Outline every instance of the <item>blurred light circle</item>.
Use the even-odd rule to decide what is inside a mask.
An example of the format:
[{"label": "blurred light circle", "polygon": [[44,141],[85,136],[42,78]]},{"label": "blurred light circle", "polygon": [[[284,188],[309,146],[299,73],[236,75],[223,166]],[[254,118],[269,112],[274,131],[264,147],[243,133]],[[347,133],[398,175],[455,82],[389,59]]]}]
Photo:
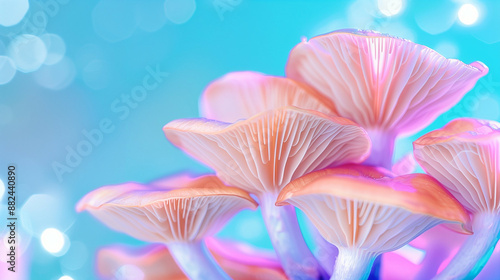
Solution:
[{"label": "blurred light circle", "polygon": [[163,27],[167,20],[163,7],[163,3],[160,1],[142,1],[139,6],[138,4],[137,11],[139,19],[139,28],[147,32],[154,32],[158,30]]},{"label": "blurred light circle", "polygon": [[28,0],[0,0],[0,25],[6,26],[6,27],[14,25],[20,22],[24,17],[29,8],[29,4]]},{"label": "blurred light circle", "polygon": [[71,277],[66,275],[61,277],[60,276],[59,280],[75,280]]},{"label": "blurred light circle", "polygon": [[72,83],[74,79],[76,74],[76,70],[74,65],[71,60],[65,57],[57,63],[52,65],[45,65],[38,70],[38,71],[34,73],[34,77],[37,83],[43,87],[49,89],[56,90],[60,90],[65,88]]},{"label": "blurred light circle", "polygon": [[457,46],[451,42],[447,41],[443,41],[443,42],[438,43],[434,48],[435,51],[447,58],[457,58],[459,54],[459,51]]},{"label": "blurred light circle", "polygon": [[40,236],[41,243],[45,250],[49,252],[50,253],[58,253],[64,248],[65,242],[65,238],[63,233],[58,230],[54,228],[48,228],[42,232],[41,237]]},{"label": "blurred light circle", "polygon": [[478,2],[474,3],[479,12],[480,16],[477,21],[475,25],[470,26],[469,29],[473,36],[485,43],[492,44],[500,42],[500,32],[497,31],[500,24],[500,17],[498,11],[500,11],[500,1],[490,1],[486,3]]},{"label": "blurred light circle", "polygon": [[477,20],[479,16],[479,12],[477,8],[472,4],[463,4],[458,11],[458,17],[460,21],[461,22],[466,25],[470,25],[474,24]]},{"label": "blurred light circle", "polygon": [[40,38],[44,43],[47,49],[47,56],[44,62],[45,65],[52,65],[58,63],[64,56],[66,51],[66,47],[64,42],[62,38],[59,36],[55,34],[45,34],[41,36],[40,37]]},{"label": "blurred light circle", "polygon": [[378,11],[374,1],[368,0],[355,0],[349,7],[347,11],[347,16],[349,27],[353,28],[366,29],[378,29],[379,26],[387,23],[388,19],[384,17],[381,19],[377,17]]},{"label": "blurred light circle", "polygon": [[116,279],[119,280],[143,280],[145,275],[143,271],[138,267],[134,265],[128,264],[120,267],[115,274]]},{"label": "blurred light circle", "polygon": [[107,87],[109,82],[109,65],[105,61],[99,60],[92,60],[83,68],[82,73],[82,78],[86,85],[92,89],[97,90],[103,89]]},{"label": "blurred light circle", "polygon": [[0,56],[0,85],[6,84],[10,82],[16,74],[16,70],[15,66],[13,62],[9,57],[5,56]]},{"label": "blurred light circle", "polygon": [[403,7],[403,0],[378,0],[377,2],[379,11],[386,16],[392,16],[396,15],[401,12],[401,11]]},{"label": "blurred light circle", "polygon": [[440,34],[448,30],[453,25],[455,21],[457,16],[456,12],[456,4],[451,1],[441,1],[425,0],[421,0],[418,4],[414,6],[415,15],[415,19],[418,26],[424,31],[432,35]]},{"label": "blurred light circle", "polygon": [[8,53],[14,62],[15,65],[18,70],[25,73],[31,72],[36,70],[42,65],[45,60],[47,56],[47,50],[45,45],[43,41],[38,37],[33,35],[28,34],[24,34],[16,37],[10,44],[8,49]]},{"label": "blurred light circle", "polygon": [[61,229],[64,231],[71,227],[74,222],[74,213],[71,206],[69,205],[67,201],[62,198],[46,194],[34,194],[27,199],[20,211],[20,220],[23,227],[28,233],[34,236],[39,236],[44,229],[51,227]]},{"label": "blurred light circle", "polygon": [[92,21],[94,30],[99,36],[108,41],[113,43],[121,41],[131,36],[137,27],[137,20],[135,8],[136,8],[134,1],[106,0],[102,0],[97,3],[92,12]]},{"label": "blurred light circle", "polygon": [[176,24],[182,24],[188,21],[193,15],[196,9],[196,4],[194,0],[165,0],[164,5],[165,14],[168,20]]}]

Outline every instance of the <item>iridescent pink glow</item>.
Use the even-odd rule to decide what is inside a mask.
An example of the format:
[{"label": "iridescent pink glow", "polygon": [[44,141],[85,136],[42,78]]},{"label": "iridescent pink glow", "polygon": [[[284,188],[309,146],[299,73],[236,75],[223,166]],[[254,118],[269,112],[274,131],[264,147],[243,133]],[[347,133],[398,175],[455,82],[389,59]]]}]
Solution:
[{"label": "iridescent pink glow", "polygon": [[[456,103],[490,70],[480,62],[466,64],[458,60],[445,58],[428,47],[372,31],[340,30],[299,42],[291,51],[285,68],[286,78],[248,71],[230,73],[208,84],[200,99],[200,118],[174,120],[164,126],[165,137],[175,146],[214,170],[215,174],[196,178],[183,173],[144,184],[130,183],[98,189],[85,196],[77,206],[78,211],[86,210],[111,228],[148,242],[159,242],[164,244],[133,250],[120,246],[104,248],[98,253],[97,272],[104,278],[114,277],[123,265],[133,265],[149,279],[302,279],[311,280],[336,279],[368,279],[373,262],[382,254],[381,275],[382,279],[423,279],[472,278],[479,273],[500,236],[500,124],[492,121],[465,119],[455,120],[443,128],[424,135],[414,143],[414,151],[393,164],[394,146],[398,137],[418,133]],[[222,242],[211,237],[235,214],[243,208],[256,208],[258,203],[275,253],[269,253],[232,241]],[[322,247],[313,254],[305,242],[296,217],[295,207],[303,211],[314,227],[315,244]],[[495,273],[495,268],[489,263],[477,279],[486,279]],[[428,174],[414,173],[418,162]],[[412,251],[424,254],[421,259],[408,257]],[[470,264],[464,262],[470,252],[473,257]],[[491,259],[500,259],[498,248]]]}]

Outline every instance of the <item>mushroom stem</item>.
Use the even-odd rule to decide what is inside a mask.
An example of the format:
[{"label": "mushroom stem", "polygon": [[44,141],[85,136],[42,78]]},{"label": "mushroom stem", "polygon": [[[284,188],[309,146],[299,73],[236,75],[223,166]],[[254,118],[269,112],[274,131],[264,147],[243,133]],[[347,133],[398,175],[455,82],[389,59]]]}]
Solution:
[{"label": "mushroom stem", "polygon": [[489,259],[499,239],[500,227],[499,218],[498,214],[490,213],[479,213],[474,215],[472,228],[474,233],[467,239],[458,252],[445,269],[434,278],[435,280],[448,279],[472,279],[478,275]]},{"label": "mushroom stem", "polygon": [[275,206],[277,198],[277,194],[272,194],[264,194],[259,197],[262,214],[273,246],[287,276],[292,279],[306,279],[310,280],[325,279],[329,277],[319,264],[305,242],[301,233],[294,207],[289,205],[285,206]]},{"label": "mushroom stem", "polygon": [[376,253],[365,251],[366,250],[345,248],[339,247],[339,254],[335,263],[334,271],[331,280],[348,280],[352,279],[361,280],[368,279],[374,261],[377,255]]},{"label": "mushroom stem", "polygon": [[392,168],[392,160],[394,148],[394,143],[396,138],[394,134],[389,132],[380,131],[374,130],[366,130],[372,142],[372,149],[370,155],[363,164],[372,166],[383,167],[389,170],[393,169]]},{"label": "mushroom stem", "polygon": [[338,254],[338,250],[336,246],[332,244],[325,240],[318,230],[312,223],[308,218],[307,220],[307,226],[309,230],[312,239],[315,246],[313,253],[315,257],[318,261],[324,270],[330,275],[332,274],[335,261]]},{"label": "mushroom stem", "polygon": [[231,279],[216,262],[213,257],[209,252],[204,242],[202,240],[197,242],[187,242],[169,243],[167,245],[172,255],[181,269],[189,279],[196,280],[229,280]]}]

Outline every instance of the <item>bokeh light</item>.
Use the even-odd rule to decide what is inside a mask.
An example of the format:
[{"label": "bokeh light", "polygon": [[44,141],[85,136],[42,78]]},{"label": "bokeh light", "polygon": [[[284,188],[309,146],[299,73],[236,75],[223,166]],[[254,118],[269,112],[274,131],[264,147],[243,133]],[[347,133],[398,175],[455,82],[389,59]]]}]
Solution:
[{"label": "bokeh light", "polygon": [[456,4],[451,1],[443,1],[425,0],[421,0],[418,5],[416,5],[414,10],[416,23],[422,30],[432,35],[436,35],[444,32],[451,28],[455,22],[457,17],[456,10]]},{"label": "bokeh light", "polygon": [[402,10],[404,5],[403,0],[378,0],[377,2],[379,11],[386,16],[393,16],[399,14]]},{"label": "bokeh light", "polygon": [[43,34],[40,38],[44,43],[47,49],[47,54],[46,58],[44,62],[45,65],[53,65],[59,62],[64,56],[66,51],[66,47],[64,42],[62,38],[59,36],[55,34]]},{"label": "bokeh light", "polygon": [[76,71],[75,67],[70,59],[64,58],[57,63],[52,65],[45,65],[41,67],[38,71],[34,73],[34,77],[38,84],[45,88],[55,90],[60,90],[66,87],[71,84],[75,77]]},{"label": "bokeh light", "polygon": [[45,45],[43,41],[38,37],[33,35],[28,34],[24,34],[16,37],[10,44],[8,48],[8,53],[14,62],[17,69],[22,72],[28,73],[36,70],[42,65],[45,60],[47,56],[47,50]]},{"label": "bokeh light", "polygon": [[109,42],[115,43],[121,41],[130,37],[136,29],[138,24],[135,12],[135,2],[131,1],[109,0],[100,0],[92,11],[92,21],[95,32],[102,38]]},{"label": "bokeh light", "polygon": [[458,11],[458,18],[463,24],[467,25],[471,25],[475,23],[478,20],[479,16],[479,12],[477,8],[477,7],[472,4],[463,4]]},{"label": "bokeh light", "polygon": [[196,4],[194,0],[165,0],[164,5],[165,14],[168,20],[176,24],[182,24],[188,21],[193,15],[196,9]]},{"label": "bokeh light", "polygon": [[29,8],[29,4],[28,0],[0,0],[0,25],[6,26],[6,27],[15,25],[23,19]]},{"label": "bokeh light", "polygon": [[45,194],[34,194],[27,199],[20,211],[20,217],[21,223],[28,233],[34,236],[39,236],[43,230],[49,227],[57,228],[64,231],[71,227],[74,221],[74,211],[72,211],[72,207],[67,204],[61,197]]},{"label": "bokeh light", "polygon": [[348,27],[351,28],[378,30],[379,25],[376,20],[378,12],[379,12],[375,2],[368,0],[356,0],[348,7],[347,14]]},{"label": "bokeh light", "polygon": [[[396,0],[308,1],[287,4],[283,1],[222,1],[168,0],[134,1],[108,0],[75,2],[66,0],[31,1],[27,0],[0,0],[0,132],[17,137],[5,137],[0,148],[0,159],[13,160],[19,166],[20,182],[18,212],[18,238],[20,255],[24,252],[22,265],[28,270],[26,279],[38,279],[42,270],[45,278],[54,280],[95,279],[94,260],[97,248],[117,243],[139,245],[144,243],[107,228],[86,213],[76,214],[74,205],[86,193],[103,185],[132,181],[145,182],[183,168],[206,169],[168,144],[161,133],[161,126],[172,119],[197,116],[197,103],[200,94],[208,83],[230,71],[253,70],[272,75],[282,75],[288,52],[304,36],[309,37],[343,28],[372,29],[428,46],[448,58],[456,58],[468,63],[477,60],[484,62],[491,70],[451,113],[439,118],[419,135],[443,126],[455,116],[500,120],[500,95],[498,47],[500,40],[500,0],[422,0],[418,1]],[[251,244],[261,248],[272,248],[260,210],[238,213],[216,236]],[[76,147],[79,142],[86,139],[82,132],[98,128],[100,119],[109,117],[117,129],[105,135],[102,142],[87,156],[58,181],[51,166],[55,161],[67,165],[67,147]],[[141,102],[123,122],[111,105],[144,81],[150,67],[155,70],[157,64],[162,71],[172,73],[151,92],[151,99]],[[63,236],[63,247],[56,253],[49,253],[42,244],[41,234],[51,227]],[[117,273],[117,279],[141,279],[147,273],[134,266],[124,266]],[[412,143],[418,136],[398,139],[394,158],[398,159],[412,151]],[[409,247],[397,251],[416,264],[423,254]],[[0,196],[5,204],[5,185],[0,182]],[[222,17],[215,3],[227,5]],[[141,168],[144,162],[151,162],[148,168]],[[460,11],[472,4],[477,13],[468,8]]]},{"label": "bokeh light", "polygon": [[0,56],[0,85],[6,84],[10,82],[16,74],[16,70],[15,66],[13,62],[9,57],[5,56]]},{"label": "bokeh light", "polygon": [[147,32],[153,32],[157,31],[164,26],[167,20],[163,7],[163,2],[158,0],[154,1],[142,1],[141,4],[137,7],[137,11],[139,19],[139,23],[138,24],[140,29]]},{"label": "bokeh light", "polygon": [[64,234],[60,231],[54,228],[48,228],[42,232],[40,239],[42,245],[44,249],[50,253],[55,254],[59,253],[62,251],[65,246],[65,238]]}]

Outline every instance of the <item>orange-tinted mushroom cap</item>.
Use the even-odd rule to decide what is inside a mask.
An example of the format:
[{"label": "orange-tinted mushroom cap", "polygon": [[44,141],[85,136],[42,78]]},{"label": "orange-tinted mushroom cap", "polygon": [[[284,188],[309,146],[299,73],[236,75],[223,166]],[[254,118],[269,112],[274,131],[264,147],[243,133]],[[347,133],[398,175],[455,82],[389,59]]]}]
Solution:
[{"label": "orange-tinted mushroom cap", "polygon": [[414,151],[415,157],[424,170],[439,181],[470,211],[474,213],[488,211],[500,211],[500,122],[463,118],[452,121],[442,128],[424,135],[414,142]]},{"label": "orange-tinted mushroom cap", "polygon": [[255,72],[246,71],[248,72],[236,72],[230,73],[211,83],[205,90],[200,100],[200,109],[203,117],[231,123],[241,119],[247,119],[259,113],[287,106],[293,106],[305,109],[315,110],[327,114],[332,113],[330,109],[332,105],[328,105],[331,101],[311,88],[301,83],[284,77],[270,76]]},{"label": "orange-tinted mushroom cap", "polygon": [[[140,248],[134,248],[129,246],[117,245],[105,247],[99,250],[96,257],[96,266],[98,274],[101,278],[108,279],[113,279],[118,278],[117,274],[135,271],[144,275],[144,280],[187,280],[189,279],[177,265],[174,259],[166,247],[160,244],[156,244]],[[232,279],[237,280],[255,280],[262,279],[285,280],[287,279],[276,257],[270,258],[267,254],[249,245],[235,242],[220,241],[212,238],[207,238],[207,245],[216,260]]]},{"label": "orange-tinted mushroom cap", "polygon": [[478,79],[487,74],[488,68],[478,61],[468,65],[454,59],[447,59],[431,49],[400,38],[396,38],[370,31],[350,30],[340,30],[328,34],[319,36],[300,43],[291,51],[286,69],[287,76],[311,86],[319,92],[332,100],[334,104],[332,110],[340,116],[353,120],[368,130],[376,130],[391,131],[397,134],[408,134],[418,131],[432,122],[435,118],[455,105],[475,84]]},{"label": "orange-tinted mushroom cap", "polygon": [[94,216],[112,229],[126,233],[138,239],[151,242],[163,242],[161,243],[188,241],[196,241],[214,233],[222,227],[225,222],[237,212],[245,208],[256,208],[257,204],[246,192],[240,189],[226,186],[216,176],[205,176],[188,181],[185,185],[172,190],[135,183],[128,183],[120,185],[106,186],[93,191],[85,196],[77,205],[77,211],[87,210]]},{"label": "orange-tinted mushroom cap", "polygon": [[[353,175],[350,171],[322,176],[304,184],[302,179],[294,180],[281,191],[277,201],[277,205],[291,204],[302,210],[311,220],[326,240],[337,246],[359,248],[378,253],[394,250],[402,246],[432,226],[445,222],[456,224],[458,229],[469,234],[468,224],[469,218],[467,213],[463,208],[451,195],[447,193],[437,181],[425,174],[415,174],[405,175],[393,178],[385,177],[377,179],[367,175]],[[377,174],[375,170],[372,174]]]},{"label": "orange-tinted mushroom cap", "polygon": [[361,162],[367,157],[371,147],[370,141],[364,130],[357,125],[347,119],[335,117],[329,117],[318,112],[289,107],[284,107],[279,109],[264,112],[246,120],[231,124],[203,119],[188,119],[172,121],[164,127],[165,136],[175,145],[214,169],[218,175],[226,182],[244,189],[251,193],[277,192],[291,180],[318,169],[324,168],[333,163],[337,165],[352,162]]}]

